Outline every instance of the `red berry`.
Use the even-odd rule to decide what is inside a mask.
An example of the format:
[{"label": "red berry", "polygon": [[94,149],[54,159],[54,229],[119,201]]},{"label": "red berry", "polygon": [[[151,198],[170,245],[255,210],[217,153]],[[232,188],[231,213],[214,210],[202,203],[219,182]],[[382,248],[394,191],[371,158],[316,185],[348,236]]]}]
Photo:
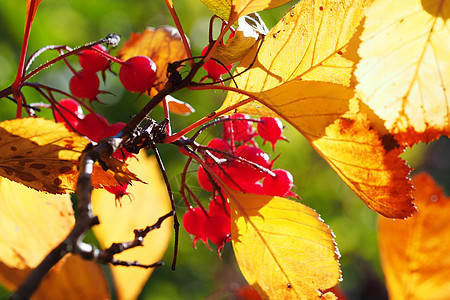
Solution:
[{"label": "red berry", "polygon": [[79,125],[77,129],[80,134],[85,136],[94,142],[98,142],[101,139],[109,136],[109,128],[110,126],[107,120],[102,116],[98,114],[91,114],[86,115],[81,121],[80,119]]},{"label": "red berry", "polygon": [[211,192],[213,191],[213,186],[209,179],[209,178],[206,172],[202,166],[200,166],[197,173],[197,177],[200,187],[206,191]]},{"label": "red berry", "polygon": [[[207,147],[211,148],[216,149],[223,152],[227,152],[231,153],[232,151],[230,146],[227,142],[226,140],[219,138],[214,138],[208,143]],[[218,158],[223,158],[223,154],[219,153],[220,152],[211,151],[213,155],[217,157]]]},{"label": "red berry", "polygon": [[[214,81],[218,81],[222,80],[221,75],[228,73],[232,68],[233,64],[230,65],[225,67],[214,60],[210,59],[209,61],[202,66],[207,72],[208,73],[208,77],[212,79]],[[206,55],[207,49],[208,51],[208,46],[207,46],[202,50],[201,55],[202,56]]]},{"label": "red berry", "polygon": [[194,248],[196,243],[200,238],[206,245],[207,239],[204,232],[204,225],[207,217],[204,213],[200,207],[191,207],[185,214],[183,217],[183,225],[186,231],[191,234],[195,236],[193,244]]},{"label": "red berry", "polygon": [[[79,103],[72,99],[63,99],[58,102],[59,104],[55,110],[55,118],[56,122],[67,122],[71,124],[73,128],[77,128],[79,122],[84,116],[83,111]],[[66,126],[71,131],[71,127],[66,125]]]},{"label": "red berry", "polygon": [[80,98],[95,99],[99,92],[99,88],[100,82],[98,77],[96,73],[90,72],[85,70],[81,70],[75,74],[71,79],[69,85],[70,90],[72,94],[76,97]]},{"label": "red berry", "polygon": [[[232,177],[234,181],[238,182],[243,182],[244,184],[257,182],[267,174],[255,166],[243,161],[236,160],[230,164],[227,170],[228,174]],[[235,155],[246,160],[247,161],[255,163],[257,166],[268,169],[270,168],[270,159],[269,155],[260,149],[252,146],[246,145],[242,145],[236,150]]]},{"label": "red berry", "polygon": [[280,169],[273,170],[275,176],[268,175],[264,178],[263,183],[263,191],[266,195],[279,196],[283,197],[287,195],[290,191],[293,186],[293,177],[291,173],[285,170]]},{"label": "red berry", "polygon": [[205,236],[215,244],[221,246],[227,242],[231,240],[230,234],[231,226],[231,222],[229,217],[225,216],[212,216],[207,218],[203,225],[203,231]]},{"label": "red berry", "polygon": [[217,196],[211,200],[209,204],[209,210],[210,216],[225,216],[229,217],[230,213],[229,203],[227,202],[225,202],[226,213],[224,209],[224,204],[222,198],[219,196]]},{"label": "red berry", "polygon": [[[81,67],[85,70],[93,73],[104,70],[108,67],[109,61],[106,57],[94,50],[89,49],[79,52],[79,62]],[[92,47],[106,53],[107,53],[107,48],[100,44]]]},{"label": "red berry", "polygon": [[224,122],[223,129],[223,133],[224,139],[229,139],[235,141],[247,141],[251,139],[251,138],[255,136],[255,130],[253,127],[253,122],[244,120],[232,120],[235,119],[250,119],[249,115],[240,114],[236,114],[230,117],[231,121]]},{"label": "red berry", "polygon": [[129,191],[128,193],[127,190],[128,184],[123,184],[121,185],[112,186],[108,187],[105,187],[106,190],[111,193],[115,195],[115,197],[116,205],[118,201],[120,205],[121,203],[121,198],[126,195],[130,195]]},{"label": "red berry", "polygon": [[277,141],[284,138],[282,136],[283,126],[281,122],[278,118],[264,117],[260,117],[260,121],[257,125],[258,134],[266,141],[269,141],[272,145],[273,149],[274,148]]},{"label": "red berry", "polygon": [[144,92],[152,87],[156,78],[156,64],[149,57],[143,56],[136,56],[130,58],[122,64],[119,73],[119,78],[124,88],[131,92]]}]

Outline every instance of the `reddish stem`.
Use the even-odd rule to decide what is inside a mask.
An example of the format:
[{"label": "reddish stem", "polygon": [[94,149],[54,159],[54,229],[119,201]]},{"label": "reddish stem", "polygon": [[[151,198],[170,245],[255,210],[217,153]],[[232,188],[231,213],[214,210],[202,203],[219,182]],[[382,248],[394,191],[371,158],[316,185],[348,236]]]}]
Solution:
[{"label": "reddish stem", "polygon": [[[188,58],[192,58],[192,54],[190,49],[188,40],[187,39],[179,19],[174,8],[172,0],[165,0],[166,6],[167,6],[172,17],[175,23],[180,35]],[[190,65],[192,66],[194,62],[191,60],[189,60]]]}]

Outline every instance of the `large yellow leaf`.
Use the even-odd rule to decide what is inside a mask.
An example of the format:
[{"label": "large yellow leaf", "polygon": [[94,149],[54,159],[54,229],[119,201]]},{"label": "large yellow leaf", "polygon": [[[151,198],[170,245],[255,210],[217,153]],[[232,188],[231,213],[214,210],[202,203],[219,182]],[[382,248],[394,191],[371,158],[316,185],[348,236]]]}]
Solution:
[{"label": "large yellow leaf", "polygon": [[450,1],[442,0],[406,0],[398,1],[380,0],[374,2],[373,6],[368,10],[361,37],[362,43],[357,53],[362,57],[355,72],[358,82],[357,90],[363,99],[385,123],[386,127],[391,133],[399,135],[402,142],[409,143],[414,143],[420,140],[429,141],[443,134],[450,135]]},{"label": "large yellow leaf", "polygon": [[[130,169],[136,172],[139,177],[149,184],[138,182],[128,187],[132,200],[122,197],[122,205],[115,205],[114,196],[104,190],[94,190],[92,200],[94,213],[99,216],[101,224],[93,228],[95,234],[103,248],[108,248],[113,243],[130,241],[134,239],[133,229],[142,229],[153,224],[162,216],[170,211],[171,207],[166,188],[159,171],[158,165],[154,157],[148,158],[142,150],[138,157],[139,161],[132,158],[130,165]],[[168,246],[171,235],[172,225],[172,218],[164,221],[160,229],[156,229],[148,234],[144,241],[144,246],[128,250],[115,256],[119,259],[129,261],[137,261],[143,264],[151,264],[159,261],[163,256]],[[119,299],[136,299],[154,269],[144,269],[135,267],[111,266],[117,292]]]},{"label": "large yellow leaf", "polygon": [[[101,267],[95,262],[84,260],[77,255],[68,255],[52,269],[43,280],[33,295],[32,299],[37,300],[58,300],[63,299],[68,300],[91,299],[111,299],[106,279]],[[15,290],[22,281],[25,280],[31,269],[30,268],[22,269],[11,268],[1,263],[0,264],[0,283],[9,290]]]},{"label": "large yellow leaf", "polygon": [[9,267],[20,269],[36,267],[47,254],[66,237],[72,228],[75,221],[72,206],[69,195],[54,195],[42,193],[11,181],[5,178],[0,177],[0,261],[4,264]]},{"label": "large yellow leaf", "polygon": [[[356,60],[356,49],[350,41],[358,26],[369,1],[358,0],[334,1],[323,1],[302,0],[293,9],[284,16],[281,20],[266,36],[253,65],[249,71],[235,78],[238,87],[246,91],[257,92],[271,89],[286,82],[294,80],[309,80],[339,83],[347,86],[351,85],[351,77],[354,64],[352,60]],[[237,74],[250,66],[255,57],[257,48],[253,48],[242,61],[236,71]],[[225,108],[248,98],[238,93],[229,93],[222,107]],[[259,114],[271,114],[270,110],[258,108],[250,111]],[[237,110],[245,112],[249,106],[245,106]],[[260,105],[254,102],[250,107]]]},{"label": "large yellow leaf", "polygon": [[379,217],[379,242],[382,265],[390,298],[394,300],[405,299],[411,300],[438,299],[448,299],[450,294],[450,239],[450,227],[448,223],[448,217],[450,213],[450,198],[445,196],[442,190],[427,173],[421,173],[412,178],[416,190],[414,194],[418,212],[406,220],[393,220]]},{"label": "large yellow leaf", "polygon": [[[271,30],[258,53],[257,59],[251,70],[235,79],[239,88],[252,92],[256,101],[238,108],[238,112],[263,115],[276,113],[290,123],[305,136],[310,143],[340,176],[362,199],[370,208],[386,216],[401,218],[409,216],[414,212],[411,193],[412,187],[407,177],[410,170],[398,156],[403,150],[369,109],[365,106],[361,107],[353,94],[352,72],[354,65],[352,61],[357,59],[355,42],[359,33],[357,28],[367,3],[363,1],[348,1],[344,3],[301,1],[292,11],[287,14],[278,25]],[[226,108],[248,97],[230,92],[222,108]],[[242,61],[242,68],[249,65],[255,54],[256,49]]]},{"label": "large yellow leaf", "polygon": [[231,224],[231,235],[236,258],[242,273],[250,285],[256,289],[264,299],[334,299],[334,295],[330,293],[323,295],[322,291],[332,287],[337,284],[340,278],[340,272],[338,260],[339,254],[333,239],[333,234],[328,226],[323,222],[315,211],[300,203],[285,198],[247,194],[232,190],[228,188],[227,193],[230,202]]}]

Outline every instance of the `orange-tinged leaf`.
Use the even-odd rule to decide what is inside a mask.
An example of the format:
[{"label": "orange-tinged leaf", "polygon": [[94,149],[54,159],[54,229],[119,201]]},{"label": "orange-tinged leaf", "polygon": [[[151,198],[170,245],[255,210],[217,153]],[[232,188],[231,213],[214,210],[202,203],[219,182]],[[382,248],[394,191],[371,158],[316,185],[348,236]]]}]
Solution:
[{"label": "orange-tinged leaf", "polygon": [[0,175],[38,190],[53,193],[62,193],[73,190],[77,179],[76,163],[81,152],[89,142],[88,140],[68,131],[63,124],[59,124],[49,120],[34,118],[25,118],[0,122]]},{"label": "orange-tinged leaf", "polygon": [[0,227],[2,231],[0,238],[0,261],[8,267],[20,269],[36,267],[47,254],[50,251],[65,238],[72,228],[75,221],[72,206],[69,195],[55,195],[42,193],[11,181],[5,178],[0,177]]},{"label": "orange-tinged leaf", "polygon": [[179,115],[189,115],[194,112],[195,112],[195,110],[192,106],[185,102],[175,98],[173,96],[169,95],[165,97],[165,99],[168,103],[169,109],[170,112],[175,113]]},{"label": "orange-tinged leaf", "polygon": [[27,0],[26,13],[27,17],[26,21],[27,23],[25,27],[26,28],[28,27],[26,26],[31,26],[38,8],[42,0]]},{"label": "orange-tinged leaf", "polygon": [[[79,156],[89,143],[87,139],[69,131],[63,124],[48,120],[37,118],[24,118],[0,122],[0,175],[9,179],[23,184],[34,189],[55,194],[59,194],[74,191],[78,177],[77,165]],[[92,177],[94,187],[117,185],[117,182],[129,183],[133,180],[139,180],[126,169],[126,165],[112,157],[106,163],[111,169],[105,172],[100,166],[96,165]]]},{"label": "orange-tinged leaf", "polygon": [[414,194],[418,212],[406,220],[393,220],[380,217],[378,221],[379,231],[379,245],[382,264],[390,299],[448,299],[450,292],[450,258],[448,254],[450,250],[450,228],[448,224],[448,216],[450,212],[450,198],[445,196],[441,187],[437,186],[431,176],[426,173],[421,173],[413,177],[413,182],[416,189]]},{"label": "orange-tinged leaf", "polygon": [[230,202],[231,226],[231,233],[234,252],[241,271],[249,284],[259,292],[263,299],[333,299],[334,295],[330,293],[323,295],[321,291],[330,288],[338,283],[341,275],[338,261],[339,253],[333,239],[333,233],[314,210],[300,203],[284,198],[241,193],[227,188],[226,192]]},{"label": "orange-tinged leaf", "polygon": [[170,26],[159,26],[161,27],[153,28],[149,27],[142,33],[132,33],[128,41],[123,46],[118,53],[118,57],[124,61],[134,56],[141,55],[149,57],[154,61],[157,67],[155,84],[156,83],[155,90],[161,90],[167,81],[167,68],[169,63],[184,59],[187,57],[181,37],[177,29]]},{"label": "orange-tinged leaf", "polygon": [[358,81],[357,90],[365,103],[384,121],[387,128],[392,134],[396,134],[401,142],[411,144],[420,141],[429,141],[437,137],[441,134],[450,135],[450,129],[450,14],[450,1],[442,0],[407,0],[397,1],[382,0],[374,2],[373,6],[368,10],[364,24],[364,29],[360,38],[362,42],[358,52],[361,58],[355,73]]},{"label": "orange-tinged leaf", "polygon": [[[106,279],[100,265],[91,261],[87,261],[76,255],[68,255],[52,269],[43,280],[34,294],[32,299],[37,300],[56,300],[63,299],[68,300],[91,299],[112,299],[109,292]],[[12,268],[0,263],[0,283],[9,290],[15,290],[21,282],[23,282],[31,270],[29,268],[20,270]]]},{"label": "orange-tinged leaf", "polygon": [[[355,39],[351,40],[357,29],[366,7],[370,1],[322,1],[302,0],[281,19],[281,20],[266,36],[258,53],[256,45],[244,58],[235,72],[241,72],[250,66],[257,54],[255,62],[249,71],[235,78],[238,87],[246,91],[257,92],[271,89],[286,82],[294,80],[309,80],[330,82],[350,86],[353,67],[356,59],[356,48],[353,43]],[[222,108],[226,108],[247,98],[241,94],[229,92]],[[259,108],[258,115],[269,115],[272,113],[267,109]],[[245,113],[248,106],[236,109]],[[250,106],[259,105],[254,103]]]},{"label": "orange-tinged leaf", "polygon": [[353,94],[352,90],[342,85],[322,82],[300,81],[293,81],[257,95],[262,101],[295,127],[330,165],[344,181],[366,204],[370,208],[386,216],[396,218],[404,218],[410,216],[415,210],[412,200],[412,187],[408,177],[410,169],[398,155],[402,152],[403,148],[398,145],[392,136],[376,129],[376,126],[360,108],[357,99],[351,98]]},{"label": "orange-tinged leaf", "polygon": [[[136,182],[133,186],[129,186],[127,191],[131,193],[131,199],[122,198],[122,205],[115,205],[114,196],[104,190],[94,190],[92,200],[94,213],[99,216],[101,224],[92,228],[95,234],[103,248],[110,247],[112,243],[130,241],[134,239],[133,229],[142,229],[155,223],[158,218],[170,211],[171,207],[166,188],[159,171],[158,165],[154,157],[147,157],[142,150],[138,157],[139,161],[131,160],[130,169],[136,172],[140,178],[149,183]],[[148,234],[144,241],[144,246],[128,250],[115,256],[118,259],[130,261],[138,261],[142,264],[151,264],[159,261],[163,256],[168,246],[172,231],[172,218],[164,221],[160,229],[156,229]],[[153,270],[134,267],[115,266],[111,268],[117,292],[119,299],[136,299]]]}]

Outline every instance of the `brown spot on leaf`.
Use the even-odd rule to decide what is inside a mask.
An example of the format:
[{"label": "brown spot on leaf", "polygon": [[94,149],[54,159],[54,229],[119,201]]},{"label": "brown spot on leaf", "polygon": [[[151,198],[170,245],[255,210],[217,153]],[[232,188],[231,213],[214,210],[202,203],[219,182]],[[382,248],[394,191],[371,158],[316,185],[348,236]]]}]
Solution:
[{"label": "brown spot on leaf", "polygon": [[340,49],[337,53],[340,55],[343,55],[343,53]]},{"label": "brown spot on leaf", "polygon": [[43,170],[41,173],[45,176],[49,176],[51,173],[49,171]]},{"label": "brown spot on leaf", "polygon": [[10,149],[12,151],[17,151],[17,148],[13,146],[11,146]]},{"label": "brown spot on leaf", "polygon": [[381,141],[382,139],[382,144],[387,153],[388,152],[389,152],[400,147],[399,143],[397,141],[394,136],[390,134],[385,134],[387,135],[382,136]]},{"label": "brown spot on leaf", "polygon": [[62,180],[58,178],[54,179],[53,183],[57,186],[59,186],[62,182]]},{"label": "brown spot on leaf", "polygon": [[33,174],[26,172],[19,172],[21,173],[17,173],[17,176],[22,180],[26,182],[29,182],[37,180],[37,179]]},{"label": "brown spot on leaf", "polygon": [[31,168],[38,169],[42,169],[46,168],[46,165],[44,164],[38,163],[34,163],[29,166]]},{"label": "brown spot on leaf", "polygon": [[320,6],[319,9],[321,11],[325,10],[324,9],[323,6]]},{"label": "brown spot on leaf", "polygon": [[72,168],[68,166],[64,166],[59,169],[60,173],[66,173],[72,170]]},{"label": "brown spot on leaf", "polygon": [[287,288],[289,289],[293,288],[292,287],[290,283],[287,283]]}]

